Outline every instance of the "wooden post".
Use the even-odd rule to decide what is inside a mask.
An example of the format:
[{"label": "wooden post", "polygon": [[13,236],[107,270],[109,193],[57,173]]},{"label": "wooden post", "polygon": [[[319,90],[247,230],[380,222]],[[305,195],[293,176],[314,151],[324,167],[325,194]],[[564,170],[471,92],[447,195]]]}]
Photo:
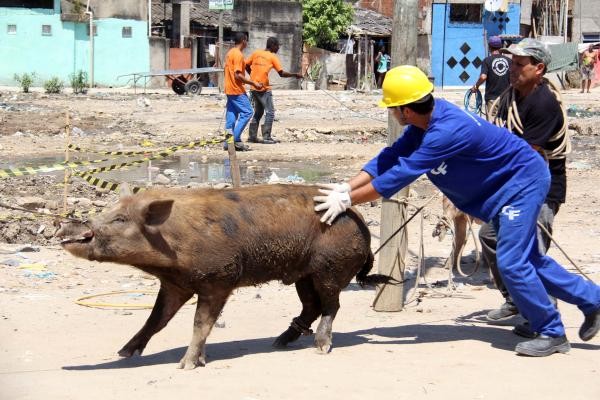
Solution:
[{"label": "wooden post", "polygon": [[[223,10],[219,10],[218,27],[218,44],[217,49],[218,57],[216,57],[216,62],[218,63],[217,67],[224,69],[223,40]],[[217,73],[218,81],[218,88],[220,93],[223,93],[224,89],[224,73]]]},{"label": "wooden post", "polygon": [[[65,163],[69,162],[70,156],[69,148],[71,136],[70,138],[71,131],[70,122],[70,113],[67,109],[66,116],[65,134],[66,136],[65,159]],[[70,176],[70,171],[68,167],[65,167],[64,173],[63,208],[63,212],[67,213],[67,203],[68,187],[68,183]]]},{"label": "wooden post", "polygon": [[237,188],[241,186],[241,176],[239,166],[236,155],[235,144],[234,146],[233,136],[228,141],[228,152],[230,164],[230,173],[232,178],[233,186]]},{"label": "wooden post", "polygon": [[[417,43],[418,0],[395,0],[394,6],[391,57],[395,65],[416,65]],[[378,267],[379,273],[391,276],[399,281],[403,280],[408,241],[406,227],[381,250]],[[380,243],[384,243],[390,236],[394,232],[405,222],[407,213],[407,205],[384,199],[382,206],[382,212],[380,234]],[[404,304],[404,285],[401,283],[397,285],[380,285],[377,289],[373,305],[374,311],[402,311]],[[402,128],[388,112],[388,145],[392,144],[401,135]],[[408,185],[393,197],[397,200],[408,196]]]}]

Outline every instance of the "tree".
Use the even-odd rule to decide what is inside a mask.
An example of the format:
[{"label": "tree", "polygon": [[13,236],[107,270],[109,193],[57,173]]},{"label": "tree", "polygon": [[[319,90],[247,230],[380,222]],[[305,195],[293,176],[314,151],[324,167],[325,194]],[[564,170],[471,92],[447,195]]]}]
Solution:
[{"label": "tree", "polygon": [[353,20],[353,9],[351,5],[341,0],[303,0],[303,39],[306,44],[312,47],[319,47],[326,48],[335,43],[338,39],[340,34],[344,33]]}]

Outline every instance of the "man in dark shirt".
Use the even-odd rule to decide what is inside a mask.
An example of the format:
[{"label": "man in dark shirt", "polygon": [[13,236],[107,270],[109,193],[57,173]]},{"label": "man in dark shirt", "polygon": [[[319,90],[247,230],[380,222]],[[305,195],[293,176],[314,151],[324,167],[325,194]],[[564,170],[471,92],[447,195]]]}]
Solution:
[{"label": "man in dark shirt", "polygon": [[485,82],[485,93],[484,97],[486,105],[486,114],[490,119],[489,111],[494,100],[500,96],[510,85],[509,76],[509,71],[511,63],[511,59],[500,53],[502,42],[499,36],[491,36],[488,41],[490,55],[484,59],[481,68],[481,73],[477,81],[471,90],[474,93],[478,91],[479,86]]},{"label": "man in dark shirt", "polygon": [[[492,120],[496,125],[504,126],[527,141],[534,150],[539,152],[548,162],[551,179],[550,188],[537,220],[551,235],[554,216],[565,201],[566,191],[566,175],[565,158],[570,149],[570,144],[565,122],[565,114],[559,92],[543,76],[551,59],[549,51],[543,43],[533,39],[525,39],[517,45],[501,51],[513,54],[510,72],[511,89],[505,92],[495,103],[492,112],[496,115]],[[492,225],[486,223],[480,230],[479,236],[482,246],[482,256],[491,269],[496,284],[506,301],[499,309],[490,311],[487,316],[488,320],[494,322],[506,320],[519,312],[503,282],[496,264],[496,234]],[[538,244],[540,253],[545,254],[550,246],[550,238],[538,227]],[[526,325],[517,325],[514,332],[523,336],[531,336],[536,333],[529,331]]]}]

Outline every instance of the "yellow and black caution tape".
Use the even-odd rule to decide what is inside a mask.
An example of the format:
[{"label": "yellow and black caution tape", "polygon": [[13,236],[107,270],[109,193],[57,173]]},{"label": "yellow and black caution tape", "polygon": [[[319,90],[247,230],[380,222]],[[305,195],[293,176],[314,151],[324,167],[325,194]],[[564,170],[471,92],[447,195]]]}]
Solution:
[{"label": "yellow and black caution tape", "polygon": [[[0,178],[19,177],[41,173],[58,171],[70,168],[77,168],[83,166],[89,166],[103,162],[109,161],[111,159],[98,159],[100,160],[82,161],[76,161],[62,162],[54,164],[31,167],[24,167],[0,169]],[[142,151],[134,152],[121,152],[123,151],[107,152],[95,151],[93,152],[114,157],[120,156],[127,157],[141,155],[149,155],[143,159],[132,163],[131,165],[139,164],[151,160],[164,158],[179,150],[188,148],[203,147],[208,145],[221,143],[223,140],[217,139],[212,140],[200,140],[191,142],[187,144],[178,145],[169,147],[161,151],[155,152]],[[128,163],[122,163],[100,168],[96,172],[86,171],[89,173],[95,173],[108,171],[129,166]],[[73,150],[78,149],[84,152],[84,149],[77,147],[73,147]]]},{"label": "yellow and black caution tape", "polygon": [[[105,189],[111,191],[117,191],[121,185],[118,183],[112,182],[101,179],[86,173],[76,172],[72,175],[83,179],[91,185],[98,188]],[[135,186],[130,188],[134,194],[146,189],[142,187]]]},{"label": "yellow and black caution tape", "polygon": [[44,165],[33,167],[24,167],[0,169],[0,178],[16,177],[20,177],[28,175],[34,175],[39,173],[59,171],[69,168],[75,168],[83,166],[87,166],[103,162],[109,161],[109,159],[100,159],[102,160],[82,161],[76,161],[64,162],[48,165]]}]

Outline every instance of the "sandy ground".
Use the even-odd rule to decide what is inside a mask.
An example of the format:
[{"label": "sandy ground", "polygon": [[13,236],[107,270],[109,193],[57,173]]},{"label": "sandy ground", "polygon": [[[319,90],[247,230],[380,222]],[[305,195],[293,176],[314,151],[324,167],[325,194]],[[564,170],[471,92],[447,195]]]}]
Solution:
[{"label": "sandy ground", "polygon": [[[575,306],[559,304],[572,346],[571,353],[539,359],[516,356],[513,349],[521,339],[510,332],[511,326],[491,326],[482,321],[486,311],[501,304],[485,269],[466,279],[455,274],[449,289],[448,272],[442,267],[450,251],[450,236],[441,242],[430,236],[441,212],[440,200],[425,209],[423,236],[426,256],[424,277],[415,280],[420,224],[418,217],[409,226],[407,305],[401,313],[380,313],[372,310],[374,291],[351,284],[341,295],[341,308],[334,323],[333,351],[325,356],[315,353],[311,337],[303,337],[286,351],[275,351],[270,345],[300,310],[294,288],[277,283],[238,290],[230,299],[208,339],[208,366],[185,372],[175,368],[191,337],[194,306],[185,306],[165,328],[151,340],[143,356],[122,360],[115,353],[143,324],[150,310],[88,308],[74,303],[78,298],[116,291],[157,291],[158,281],[130,267],[78,260],[61,250],[55,242],[28,252],[21,242],[0,244],[0,399],[160,399],[184,396],[245,400],[322,398],[439,399],[600,399],[600,337],[584,344],[576,335],[583,318]],[[74,125],[84,132],[72,140],[78,144],[107,149],[126,148],[138,149],[145,139],[158,148],[220,132],[223,98],[209,93],[194,98],[180,97],[163,92],[138,95],[128,92],[95,91],[86,96],[48,96],[38,93],[27,95],[5,90],[0,93],[0,155],[5,165],[61,151],[64,146],[64,110],[71,110]],[[284,142],[275,146],[255,145],[252,152],[238,154],[241,162],[294,160],[327,165],[335,178],[349,177],[385,143],[385,113],[375,107],[378,94],[280,92],[274,94],[279,111],[275,134]],[[574,119],[586,141],[570,158],[568,200],[557,216],[555,238],[563,249],[596,282],[600,281],[598,188],[599,185],[597,119]],[[26,195],[60,196],[58,192],[27,180],[0,183],[0,196],[4,203]],[[89,301],[128,304],[152,303],[153,296],[132,293],[96,298]],[[372,231],[374,251],[378,246],[381,206],[360,206]],[[567,104],[598,112],[599,91],[589,96],[565,93]],[[422,205],[435,190],[422,178],[413,185],[413,204]],[[475,256],[472,239],[463,258],[465,270],[473,269]],[[223,151],[217,146],[205,150],[209,159],[223,157]],[[564,255],[554,246],[549,253],[571,268]],[[463,93],[440,94],[460,103]]]}]

